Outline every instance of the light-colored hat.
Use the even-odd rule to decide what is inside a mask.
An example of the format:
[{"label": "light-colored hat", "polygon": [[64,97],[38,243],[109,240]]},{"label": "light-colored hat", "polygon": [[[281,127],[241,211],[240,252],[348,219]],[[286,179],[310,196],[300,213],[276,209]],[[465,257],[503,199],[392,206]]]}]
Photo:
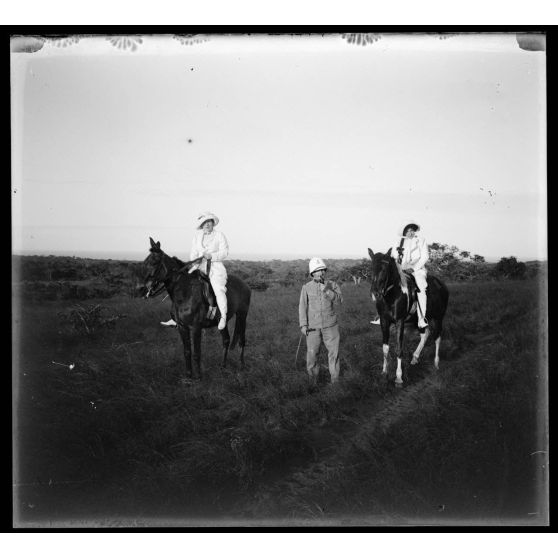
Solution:
[{"label": "light-colored hat", "polygon": [[327,268],[324,261],[320,258],[316,257],[312,257],[309,263],[309,272],[311,276],[314,272],[321,270],[326,270]]},{"label": "light-colored hat", "polygon": [[213,220],[215,225],[219,224],[219,218],[212,213],[208,211],[206,211],[199,215],[197,219],[197,229],[201,229],[204,223],[209,220]]}]

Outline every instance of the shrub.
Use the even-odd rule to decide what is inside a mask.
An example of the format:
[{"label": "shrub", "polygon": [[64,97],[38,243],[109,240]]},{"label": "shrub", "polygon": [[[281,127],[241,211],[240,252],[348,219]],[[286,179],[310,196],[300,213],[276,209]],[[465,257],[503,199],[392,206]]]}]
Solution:
[{"label": "shrub", "polygon": [[507,258],[505,257],[499,261],[493,271],[494,275],[499,278],[510,279],[525,279],[527,268],[525,263],[516,261],[518,260],[512,256]]},{"label": "shrub", "polygon": [[58,315],[60,322],[70,323],[75,331],[89,335],[100,328],[113,328],[117,320],[126,317],[122,314],[108,316],[103,316],[103,312],[108,309],[97,304],[87,307],[76,305],[67,313],[61,312]]}]

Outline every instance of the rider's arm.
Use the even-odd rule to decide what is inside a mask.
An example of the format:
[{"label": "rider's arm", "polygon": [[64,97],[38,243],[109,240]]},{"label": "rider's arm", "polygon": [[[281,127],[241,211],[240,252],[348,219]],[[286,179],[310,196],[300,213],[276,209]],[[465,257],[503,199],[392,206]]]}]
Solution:
[{"label": "rider's arm", "polygon": [[212,261],[219,262],[227,258],[229,249],[227,240],[224,234],[219,231],[216,237],[216,249],[210,250],[211,256]]},{"label": "rider's arm", "polygon": [[413,270],[418,270],[423,268],[429,258],[429,253],[427,244],[425,239],[421,237],[419,244],[420,253],[420,257],[418,261],[413,265]]}]

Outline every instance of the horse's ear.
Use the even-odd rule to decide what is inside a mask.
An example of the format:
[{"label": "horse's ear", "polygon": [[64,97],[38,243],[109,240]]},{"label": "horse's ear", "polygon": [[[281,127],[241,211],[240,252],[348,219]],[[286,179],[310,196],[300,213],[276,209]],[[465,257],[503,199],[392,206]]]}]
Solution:
[{"label": "horse's ear", "polygon": [[151,238],[153,237],[149,237],[151,246],[153,249],[158,250],[160,249],[160,242],[156,242]]},{"label": "horse's ear", "polygon": [[369,248],[368,247],[368,252],[371,259],[373,259],[374,255],[373,251]]},{"label": "horse's ear", "polygon": [[386,254],[387,256],[391,256],[392,248],[393,247],[390,247]]}]

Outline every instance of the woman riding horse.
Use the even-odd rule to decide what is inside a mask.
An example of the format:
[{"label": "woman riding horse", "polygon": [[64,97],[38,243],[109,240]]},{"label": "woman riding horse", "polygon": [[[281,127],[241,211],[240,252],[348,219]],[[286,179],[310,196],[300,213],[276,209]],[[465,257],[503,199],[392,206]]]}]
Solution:
[{"label": "woman riding horse", "polygon": [[428,324],[426,320],[427,296],[427,273],[425,265],[429,258],[428,247],[425,238],[416,234],[421,229],[418,224],[411,222],[403,228],[402,235],[397,245],[392,248],[392,256],[396,261],[400,275],[404,292],[407,288],[407,279],[403,272],[412,273],[418,288],[418,306],[417,311],[419,328],[425,328]]},{"label": "woman riding horse", "polygon": [[[172,313],[183,343],[187,377],[201,378],[200,358],[201,354],[201,335],[202,329],[214,327],[218,324],[218,317],[209,313],[209,302],[206,289],[207,281],[196,267],[202,262],[202,257],[190,262],[183,262],[177,258],[168,255],[160,248],[160,243],[150,238],[150,252],[144,263],[146,270],[143,289],[146,298],[157,295],[166,289],[172,303]],[[251,291],[248,285],[239,277],[229,275],[227,285],[227,303],[228,309],[227,320],[236,316],[232,341],[231,341],[226,323],[220,331],[223,347],[223,355],[222,366],[226,367],[228,351],[238,343],[241,349],[240,362],[244,367],[244,356],[246,321],[250,303]]]},{"label": "woman riding horse", "polygon": [[[197,218],[197,230],[193,237],[190,255],[191,262],[203,257],[200,263],[191,267],[189,274],[198,269],[208,276],[216,298],[217,306],[220,312],[220,318],[218,326],[219,330],[223,330],[227,322],[227,299],[226,295],[227,271],[222,261],[228,256],[228,242],[223,232],[213,229],[219,222],[219,218],[211,212],[204,212]],[[165,326],[176,326],[176,321],[172,318],[166,322],[160,322]],[[209,312],[211,318],[215,313],[216,307],[210,307]]]},{"label": "woman riding horse", "polygon": [[[397,358],[396,385],[403,384],[401,360],[403,347],[405,321],[417,316],[413,312],[412,295],[399,265],[393,254],[393,248],[389,249],[387,253],[374,253],[369,247],[368,251],[372,262],[370,275],[372,299],[376,301],[376,307],[380,317],[380,323],[382,331],[383,351],[384,357],[382,374],[387,374],[390,328],[393,323],[396,327],[396,354]],[[417,363],[427,339],[431,336],[435,341],[435,352],[434,365],[437,369],[439,365],[439,349],[441,337],[443,319],[447,308],[449,293],[444,283],[434,276],[429,276],[425,279],[428,290],[428,297],[423,308],[423,328],[419,323],[420,341],[414,352],[411,364]],[[424,294],[426,290],[421,281],[421,290]],[[416,263],[420,264],[420,257]],[[418,314],[418,321],[422,317]]]}]

